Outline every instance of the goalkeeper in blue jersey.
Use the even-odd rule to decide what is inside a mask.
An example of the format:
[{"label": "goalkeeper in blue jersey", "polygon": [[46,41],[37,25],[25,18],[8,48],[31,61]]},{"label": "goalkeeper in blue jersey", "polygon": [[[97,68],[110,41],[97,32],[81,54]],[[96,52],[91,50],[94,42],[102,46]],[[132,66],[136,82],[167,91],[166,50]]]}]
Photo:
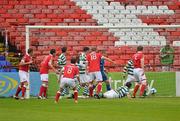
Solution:
[{"label": "goalkeeper in blue jersey", "polygon": [[128,82],[124,85],[126,86],[121,86],[119,87],[115,90],[112,89],[112,90],[106,92],[101,96],[104,98],[122,98],[127,96],[129,99],[131,97],[129,93],[129,90],[132,84],[129,82]]}]

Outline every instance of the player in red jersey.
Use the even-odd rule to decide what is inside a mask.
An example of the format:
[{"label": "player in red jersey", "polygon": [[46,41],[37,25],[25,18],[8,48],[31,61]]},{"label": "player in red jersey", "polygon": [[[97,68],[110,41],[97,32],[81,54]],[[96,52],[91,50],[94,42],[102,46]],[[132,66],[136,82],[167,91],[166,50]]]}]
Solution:
[{"label": "player in red jersey", "polygon": [[[99,93],[101,92],[102,88],[102,75],[100,69],[100,63],[102,58],[113,63],[115,63],[112,60],[106,57],[102,56],[102,54],[98,52],[96,52],[96,48],[94,48],[96,47],[92,48],[92,52],[87,55],[88,67],[90,68],[88,69],[91,80],[91,82],[89,86],[89,94],[91,98],[93,95],[93,90],[96,86],[97,84],[97,88],[95,97],[99,98],[97,97],[99,97]],[[95,81],[95,85],[93,85],[93,81]]]},{"label": "player in red jersey", "polygon": [[[55,49],[51,49],[50,52],[50,54],[44,58],[45,59],[41,62],[40,69],[40,73],[42,84],[40,88],[40,90],[39,94],[38,99],[46,99],[47,97],[48,80],[48,72],[50,68],[57,73],[58,73],[58,70],[55,69],[52,63],[53,59],[54,58],[56,54],[56,50]],[[43,93],[43,97],[42,95]]]},{"label": "player in red jersey", "polygon": [[75,82],[74,78],[76,77],[78,80],[80,84],[79,72],[79,68],[75,65],[76,63],[76,59],[77,58],[73,57],[71,59],[71,64],[69,64],[65,66],[64,67],[61,71],[60,73],[60,77],[61,77],[63,70],[64,72],[63,77],[61,78],[59,78],[58,84],[60,81],[60,87],[59,91],[57,91],[55,99],[55,103],[57,103],[59,100],[60,96],[64,89],[64,88],[68,87],[66,86],[72,87],[72,88],[74,92],[74,99],[75,103],[79,102],[77,101],[78,97],[78,91],[77,91]]},{"label": "player in red jersey", "polygon": [[143,48],[142,46],[139,46],[138,45],[137,50],[136,54],[133,55],[132,60],[134,64],[134,75],[137,81],[138,79],[139,81],[139,83],[135,85],[134,91],[133,93],[133,97],[137,96],[136,95],[136,93],[139,87],[140,87],[140,97],[143,96],[147,83],[146,77],[144,73],[144,56],[142,50],[143,52]]},{"label": "player in red jersey", "polygon": [[16,98],[14,99],[19,99],[18,96],[18,95],[22,90],[22,95],[21,99],[25,99],[25,95],[26,89],[28,85],[29,79],[29,65],[33,62],[32,59],[33,51],[32,49],[28,49],[27,53],[25,55],[22,59],[19,65],[19,70],[20,84],[17,89],[16,93],[14,97]]}]

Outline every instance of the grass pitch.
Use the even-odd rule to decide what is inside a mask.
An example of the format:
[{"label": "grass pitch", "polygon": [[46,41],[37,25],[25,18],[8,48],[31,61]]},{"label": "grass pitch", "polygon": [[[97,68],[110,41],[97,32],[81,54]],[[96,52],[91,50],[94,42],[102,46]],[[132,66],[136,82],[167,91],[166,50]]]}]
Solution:
[{"label": "grass pitch", "polygon": [[180,98],[161,98],[154,97],[150,98],[143,98],[129,99],[125,98],[121,99],[80,99],[78,104],[74,104],[73,99],[63,99],[57,104],[55,104],[53,99],[41,100],[36,99],[24,100],[17,100],[10,98],[0,98],[0,121],[179,121],[180,117]]}]

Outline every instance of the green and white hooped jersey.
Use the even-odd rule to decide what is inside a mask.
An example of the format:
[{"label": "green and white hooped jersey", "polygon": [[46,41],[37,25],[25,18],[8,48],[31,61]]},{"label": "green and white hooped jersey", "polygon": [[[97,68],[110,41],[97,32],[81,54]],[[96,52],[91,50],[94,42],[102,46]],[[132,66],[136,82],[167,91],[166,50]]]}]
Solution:
[{"label": "green and white hooped jersey", "polygon": [[123,97],[127,96],[127,95],[129,92],[129,90],[127,86],[121,86],[120,88],[119,86],[117,90],[116,90],[119,94],[119,98],[123,98]]},{"label": "green and white hooped jersey", "polygon": [[60,67],[64,67],[66,64],[66,58],[65,54],[62,53],[58,58],[58,62],[57,62]]},{"label": "green and white hooped jersey", "polygon": [[86,54],[82,52],[79,57],[79,65],[78,63],[79,69],[79,73],[81,74],[85,74],[86,70],[87,62],[86,58]]},{"label": "green and white hooped jersey", "polygon": [[129,60],[123,70],[123,73],[126,74],[127,72],[128,75],[132,75],[133,77],[134,73],[133,72],[134,68],[133,61],[131,60]]}]

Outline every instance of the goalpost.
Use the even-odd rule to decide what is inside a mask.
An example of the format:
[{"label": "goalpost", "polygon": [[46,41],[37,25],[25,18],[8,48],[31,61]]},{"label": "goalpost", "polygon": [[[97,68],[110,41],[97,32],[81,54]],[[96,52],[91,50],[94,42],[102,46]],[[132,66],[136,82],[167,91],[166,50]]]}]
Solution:
[{"label": "goalpost", "polygon": [[[142,28],[150,28],[154,29],[159,28],[180,28],[180,25],[145,25],[131,26],[133,25],[129,26],[33,26],[29,25],[25,26],[25,45],[26,53],[30,46],[30,30],[33,29],[131,29],[135,28],[133,29]],[[29,88],[30,82],[27,88],[26,97],[26,98],[30,98],[30,86]],[[179,86],[177,90],[177,86],[176,88],[176,94],[179,94],[176,96],[180,96],[180,88]],[[176,83],[178,83],[179,85],[180,81],[179,79],[178,79],[176,79]]]}]

